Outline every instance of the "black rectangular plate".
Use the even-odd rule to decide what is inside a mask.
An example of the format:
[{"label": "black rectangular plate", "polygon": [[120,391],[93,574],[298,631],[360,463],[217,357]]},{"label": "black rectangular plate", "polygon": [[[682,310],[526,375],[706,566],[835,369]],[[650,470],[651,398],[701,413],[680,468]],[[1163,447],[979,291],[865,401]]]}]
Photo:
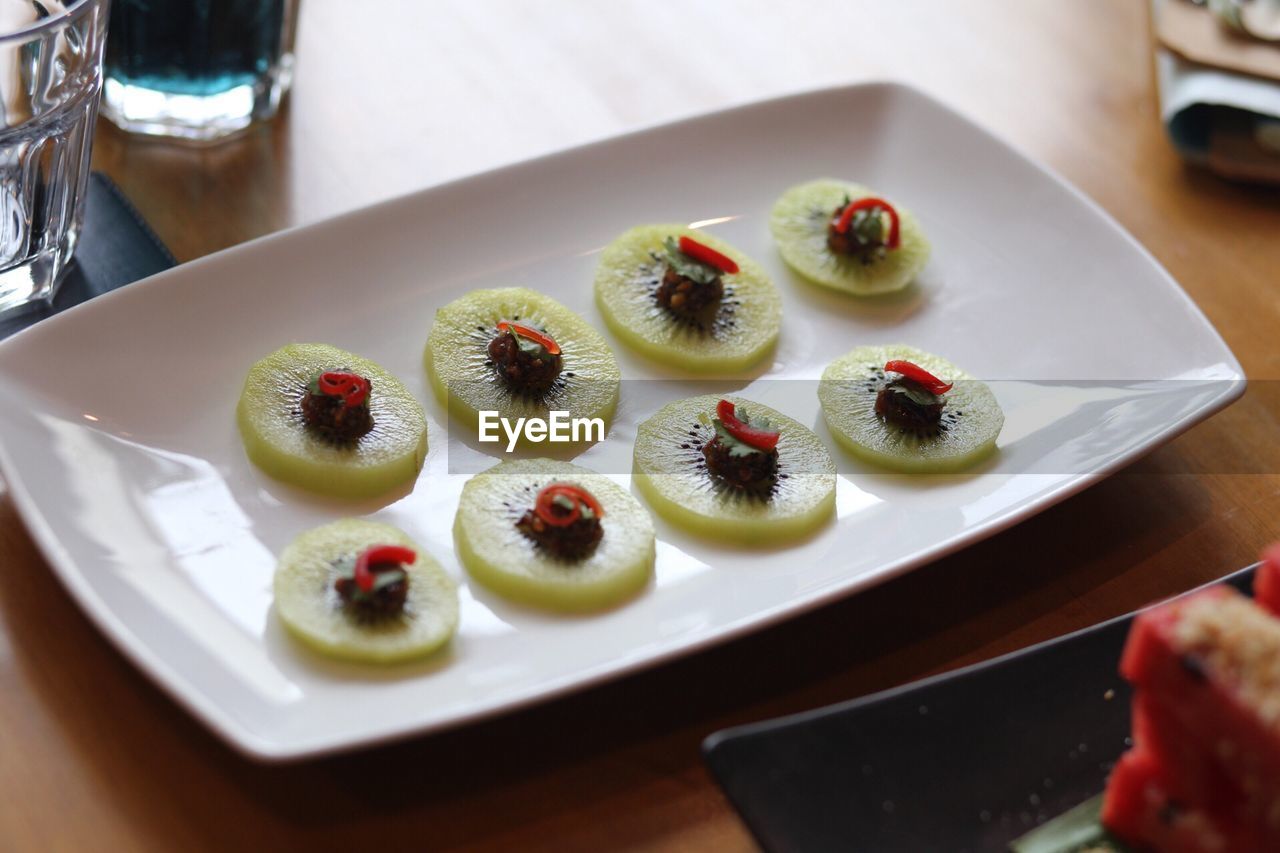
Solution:
[{"label": "black rectangular plate", "polygon": [[[760,844],[772,851],[1003,851],[1013,839],[1102,791],[1108,771],[1128,745],[1131,693],[1116,668],[1134,613],[997,659],[867,697],[788,717],[716,732],[705,741],[704,753],[711,770]],[[1247,592],[1256,567],[1248,567],[1220,580]]]}]

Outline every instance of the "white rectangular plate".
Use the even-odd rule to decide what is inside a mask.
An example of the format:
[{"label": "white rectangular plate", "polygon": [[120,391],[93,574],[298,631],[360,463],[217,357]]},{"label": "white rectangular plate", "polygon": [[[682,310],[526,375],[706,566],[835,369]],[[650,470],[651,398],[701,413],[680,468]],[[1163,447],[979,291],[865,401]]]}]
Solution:
[{"label": "white rectangular plate", "polygon": [[[639,132],[456,182],[192,262],[52,318],[0,345],[0,460],[18,509],[57,574],[104,632],[184,705],[242,751],[262,759],[295,758],[435,729],[532,702],[713,643],[871,585],[1028,517],[1153,448],[1234,400],[1244,390],[1240,366],[1200,312],[1150,256],[1089,200],[974,125],[916,91],[896,85],[864,85],[773,100]],[[836,521],[802,545],[762,553],[729,549],[693,539],[660,522],[656,580],[636,601],[600,616],[560,618],[514,607],[469,584],[453,554],[450,526],[464,476],[449,471],[476,467],[475,448],[446,440],[448,420],[429,392],[420,356],[435,309],[469,288],[520,284],[546,291],[600,326],[590,293],[598,249],[628,226],[645,222],[712,220],[711,230],[761,261],[783,292],[785,325],[773,365],[737,383],[768,402],[783,379],[813,381],[827,362],[856,344],[902,342],[940,353],[992,384],[1008,416],[998,455],[973,475],[940,480],[889,477],[833,451],[840,471]],[[325,341],[374,358],[404,379],[427,407],[432,450],[415,487],[386,506],[318,500],[266,479],[245,460],[232,413],[250,363],[289,341]],[[362,513],[402,526],[462,582],[462,625],[450,651],[423,664],[387,669],[332,664],[296,647],[271,612],[274,557],[296,533],[338,517]],[[855,179],[912,208],[934,244],[933,258],[918,287],[902,297],[861,302],[799,283],[778,260],[767,229],[767,212],[784,187],[821,175]],[[624,480],[635,427],[655,406],[626,382],[609,439],[578,459]],[[670,378],[615,345],[625,378]],[[816,394],[789,394],[793,417],[818,425]]]}]

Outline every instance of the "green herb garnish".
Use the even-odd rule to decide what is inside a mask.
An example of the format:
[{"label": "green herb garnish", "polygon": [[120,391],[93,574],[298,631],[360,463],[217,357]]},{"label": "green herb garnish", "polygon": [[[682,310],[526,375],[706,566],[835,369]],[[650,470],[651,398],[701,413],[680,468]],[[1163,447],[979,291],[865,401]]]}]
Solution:
[{"label": "green herb garnish", "polygon": [[[514,328],[509,327],[504,331],[514,337],[521,352],[535,358],[550,359],[551,355],[544,345],[532,339],[524,337],[516,332]],[[540,332],[545,331],[540,328],[531,326],[531,328],[535,328]]]},{"label": "green herb garnish", "polygon": [[664,243],[667,255],[666,260],[672,269],[679,275],[700,284],[711,284],[722,274],[714,267],[697,260],[691,257],[680,250],[675,238],[667,237]]},{"label": "green herb garnish", "polygon": [[579,511],[579,520],[591,520],[595,519],[595,514],[589,505],[584,501],[576,501],[568,496],[563,494],[557,494],[551,501],[553,505],[562,509],[567,513],[571,513],[576,506]]},{"label": "green herb garnish", "polygon": [[904,396],[917,405],[923,407],[929,407],[941,404],[943,400],[940,396],[936,395],[908,380],[899,380],[888,384],[887,390]]},{"label": "green herb garnish", "polygon": [[[850,223],[849,233],[861,246],[882,245],[885,238],[883,216],[885,212],[881,207],[874,207],[856,210]],[[846,195],[844,201],[838,210],[842,211],[853,201]]]},{"label": "green herb garnish", "polygon": [[1129,849],[1101,825],[1100,818],[1103,796],[1098,795],[1053,819],[1012,842],[1009,849],[1014,853],[1128,853]]},{"label": "green herb garnish", "polygon": [[[755,447],[742,441],[730,433],[719,418],[712,418],[711,423],[719,442],[728,449],[730,457],[745,457],[753,454],[768,453],[772,452]],[[735,414],[745,425],[764,430],[773,430],[769,418],[761,417],[752,419],[743,407],[737,407]]]},{"label": "green herb garnish", "polygon": [[373,597],[381,590],[396,583],[407,579],[407,572],[401,568],[397,568],[374,572],[374,580],[372,588],[367,592],[362,589],[355,582],[355,557],[345,556],[335,561],[333,565],[339,578],[350,581],[350,594],[353,602],[366,600]]}]

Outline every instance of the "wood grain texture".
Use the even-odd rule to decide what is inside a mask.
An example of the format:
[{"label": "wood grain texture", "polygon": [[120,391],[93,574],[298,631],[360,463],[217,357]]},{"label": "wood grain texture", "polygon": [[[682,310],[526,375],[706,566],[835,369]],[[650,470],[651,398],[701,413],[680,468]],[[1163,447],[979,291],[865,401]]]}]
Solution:
[{"label": "wood grain texture", "polygon": [[564,2],[386,0],[374,13],[337,0],[303,0],[297,86],[281,119],[220,148],[193,150],[130,140],[107,126],[100,129],[94,160],[122,186],[181,260],[462,175],[643,125],[800,88],[878,78],[898,78],[928,90],[1057,170],[1105,207],[1164,263],[1215,323],[1255,382],[1242,402],[1125,471],[1007,533],[881,587],[766,631],[640,675],[464,730],[353,755],[284,767],[253,766],[222,746],[123,659],[81,614],[46,567],[7,500],[0,509],[0,845],[15,850],[327,849],[374,843],[387,849],[748,850],[752,843],[701,765],[697,746],[711,730],[863,694],[1040,641],[1208,581],[1252,561],[1265,543],[1280,538],[1279,348],[1280,195],[1227,184],[1182,166],[1159,125],[1143,0],[784,3],[755,0]]}]

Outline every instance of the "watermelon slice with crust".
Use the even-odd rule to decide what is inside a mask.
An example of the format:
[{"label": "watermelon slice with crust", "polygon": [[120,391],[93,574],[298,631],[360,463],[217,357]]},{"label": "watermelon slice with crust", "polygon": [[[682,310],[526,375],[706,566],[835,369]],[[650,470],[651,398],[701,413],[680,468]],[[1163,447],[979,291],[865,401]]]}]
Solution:
[{"label": "watermelon slice with crust", "polygon": [[1265,850],[1252,832],[1202,808],[1188,806],[1170,794],[1164,781],[1165,773],[1158,759],[1144,748],[1129,750],[1118,762],[1110,777],[1101,815],[1102,822],[1113,834],[1139,850],[1156,850],[1162,853],[1240,853]]},{"label": "watermelon slice with crust", "polygon": [[1254,581],[1254,599],[1273,614],[1280,617],[1280,542],[1271,545],[1264,553],[1262,565],[1257,570]]},{"label": "watermelon slice with crust", "polygon": [[1161,605],[1137,617],[1121,660],[1121,672],[1135,687],[1135,750],[1120,763],[1108,789],[1107,825],[1112,831],[1161,850],[1214,848],[1164,846],[1153,836],[1132,835],[1139,830],[1154,832],[1149,816],[1131,812],[1135,803],[1151,804],[1119,786],[1141,776],[1144,786],[1157,786],[1163,796],[1181,809],[1201,814],[1223,839],[1237,839],[1224,851],[1280,850],[1280,620],[1232,589],[1219,587]]}]

